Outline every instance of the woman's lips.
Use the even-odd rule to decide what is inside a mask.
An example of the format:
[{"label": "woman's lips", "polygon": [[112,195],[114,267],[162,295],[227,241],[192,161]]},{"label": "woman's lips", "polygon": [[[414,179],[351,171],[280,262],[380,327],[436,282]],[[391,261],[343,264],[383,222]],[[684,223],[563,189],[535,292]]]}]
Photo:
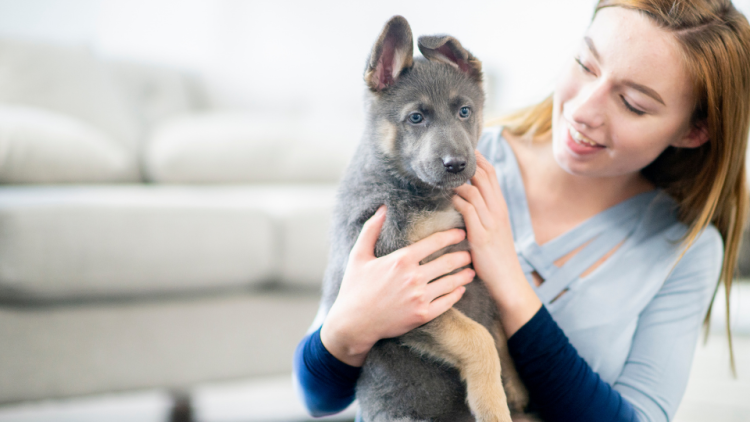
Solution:
[{"label": "woman's lips", "polygon": [[600,145],[590,140],[571,127],[569,124],[566,133],[566,144],[571,151],[579,155],[585,155],[597,152],[605,148],[603,145]]}]

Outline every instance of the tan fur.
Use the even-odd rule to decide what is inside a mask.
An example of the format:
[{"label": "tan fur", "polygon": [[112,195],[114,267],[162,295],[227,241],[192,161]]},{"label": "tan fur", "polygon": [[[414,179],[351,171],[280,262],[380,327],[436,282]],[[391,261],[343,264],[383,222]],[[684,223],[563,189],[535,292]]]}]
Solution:
[{"label": "tan fur", "polygon": [[516,369],[507,347],[507,339],[501,323],[499,320],[493,328],[497,351],[500,358],[503,386],[506,394],[509,407],[512,413],[522,413],[528,404],[529,399],[527,391]]},{"label": "tan fur", "polygon": [[404,339],[407,345],[421,352],[439,359],[457,368],[467,387],[467,403],[478,422],[512,422],[502,383],[501,370],[495,339],[484,327],[454,308],[452,308],[422,328],[431,336],[431,343]]},{"label": "tan fur", "polygon": [[375,68],[368,68],[365,73],[363,77],[368,86],[372,89],[376,86],[377,86],[374,81],[375,81],[377,77],[376,70]]},{"label": "tan fur", "polygon": [[421,97],[419,101],[415,101],[407,104],[401,107],[400,114],[400,119],[405,120],[408,116],[408,115],[418,109],[422,106],[430,103],[429,98],[425,97]]},{"label": "tan fur", "polygon": [[410,45],[409,48],[399,48],[395,49],[393,66],[392,69],[392,75],[391,75],[394,80],[398,77],[402,69],[411,67],[413,64],[412,48]]},{"label": "tan fur", "polygon": [[[410,51],[407,49],[397,48],[395,51],[392,77],[395,79],[404,68],[412,67],[413,63],[413,58]],[[367,69],[364,75],[364,79],[371,88],[377,86],[376,80],[378,79],[377,69],[374,66]]]},{"label": "tan fur", "polygon": [[[509,405],[516,411],[522,411],[528,400],[527,393],[520,380],[507,350],[507,342],[499,323],[494,338],[483,326],[467,317],[458,310],[452,308],[423,328],[433,337],[434,345],[407,343],[411,347],[444,361],[458,368],[467,385],[467,402],[478,421],[510,421]],[[434,233],[457,227],[464,227],[462,216],[453,207],[438,211],[425,211],[416,215],[409,225],[407,236],[410,242],[416,242]],[[430,261],[432,257],[428,257],[424,261]],[[437,256],[441,255],[443,251],[438,251]],[[506,367],[509,374],[505,375]]]},{"label": "tan fur", "polygon": [[402,17],[393,17],[386,25],[374,46],[370,56],[367,70],[365,71],[364,78],[371,90],[376,91],[382,88],[379,84],[381,68],[378,67],[378,62],[383,52],[384,44],[388,35],[401,38],[401,45],[394,45],[391,80],[395,80],[403,69],[411,67],[414,63],[413,58],[413,45],[411,31],[406,20]]},{"label": "tan fur", "polygon": [[447,209],[438,211],[425,211],[418,214],[412,220],[408,228],[407,239],[413,243],[425,238],[434,233],[458,227],[464,227],[463,219],[459,212],[452,207]]},{"label": "tan fur", "polygon": [[392,124],[386,121],[380,121],[376,127],[378,143],[383,153],[390,156],[394,154],[395,145],[397,134],[397,128]]}]

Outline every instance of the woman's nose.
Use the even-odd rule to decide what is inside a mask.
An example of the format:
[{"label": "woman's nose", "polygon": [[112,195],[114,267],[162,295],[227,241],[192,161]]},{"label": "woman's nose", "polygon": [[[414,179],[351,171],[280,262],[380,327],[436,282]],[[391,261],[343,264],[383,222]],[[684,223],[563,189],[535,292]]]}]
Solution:
[{"label": "woman's nose", "polygon": [[593,84],[583,86],[578,93],[572,100],[568,102],[568,113],[569,117],[572,121],[590,128],[597,128],[603,125],[606,120],[606,108],[607,88],[605,83],[591,83]]}]

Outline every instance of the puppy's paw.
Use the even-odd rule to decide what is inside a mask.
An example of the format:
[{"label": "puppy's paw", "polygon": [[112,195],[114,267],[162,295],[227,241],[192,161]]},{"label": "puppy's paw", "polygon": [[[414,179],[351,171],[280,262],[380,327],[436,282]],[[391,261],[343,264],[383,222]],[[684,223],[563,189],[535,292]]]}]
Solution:
[{"label": "puppy's paw", "polygon": [[467,402],[475,417],[477,422],[512,422],[505,392],[500,381],[499,364],[495,370],[485,372],[482,377],[467,377]]},{"label": "puppy's paw", "polygon": [[529,401],[528,397],[528,393],[524,385],[520,381],[520,379],[508,379],[505,377],[506,373],[506,368],[503,368],[503,384],[505,393],[506,393],[508,405],[512,413],[522,413],[527,406]]}]

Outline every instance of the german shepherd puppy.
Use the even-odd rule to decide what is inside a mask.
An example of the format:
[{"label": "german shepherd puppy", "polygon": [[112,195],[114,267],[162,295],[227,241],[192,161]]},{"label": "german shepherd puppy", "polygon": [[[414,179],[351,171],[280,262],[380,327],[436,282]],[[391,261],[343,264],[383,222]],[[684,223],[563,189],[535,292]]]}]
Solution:
[{"label": "german shepherd puppy", "polygon": [[[387,205],[386,220],[375,248],[375,256],[383,256],[439,231],[464,226],[462,217],[452,206],[453,189],[467,182],[477,170],[474,151],[482,130],[483,93],[481,63],[450,36],[423,36],[418,39],[418,47],[424,57],[414,58],[411,29],[404,17],[396,16],[388,22],[373,48],[364,75],[368,88],[366,131],[356,153],[343,178],[334,215],[332,250],[324,282],[322,310],[329,310],[338,293],[349,254],[364,224],[383,203]],[[367,355],[356,389],[364,421],[511,421],[510,413],[521,412],[527,400],[525,391],[510,360],[495,306],[484,284],[477,279],[468,285],[462,298],[454,307],[434,320],[400,337],[379,341]],[[465,241],[429,257],[427,261],[454,250],[469,250]],[[501,358],[503,362],[503,376],[501,381]]]}]

